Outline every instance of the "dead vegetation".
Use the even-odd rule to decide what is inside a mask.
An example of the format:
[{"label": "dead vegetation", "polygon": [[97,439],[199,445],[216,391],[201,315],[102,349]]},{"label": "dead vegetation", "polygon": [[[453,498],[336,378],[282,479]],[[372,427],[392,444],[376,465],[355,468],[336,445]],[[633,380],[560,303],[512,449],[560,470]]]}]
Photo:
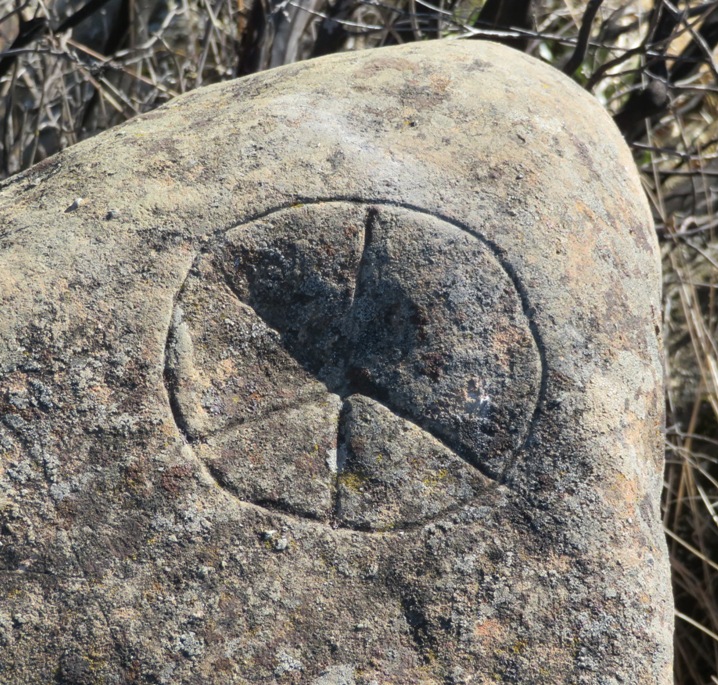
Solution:
[{"label": "dead vegetation", "polygon": [[65,0],[0,0],[0,178],[13,174],[70,145],[192,89],[286,63],[336,52],[450,36],[501,41],[561,68],[589,90],[614,114],[615,121],[632,147],[653,209],[664,258],[667,433],[664,518],[672,559],[676,602],[676,683],[718,683],[718,407],[718,219],[715,189],[718,185],[718,66],[713,56],[718,39],[718,3],[669,0],[539,0],[267,0]]}]

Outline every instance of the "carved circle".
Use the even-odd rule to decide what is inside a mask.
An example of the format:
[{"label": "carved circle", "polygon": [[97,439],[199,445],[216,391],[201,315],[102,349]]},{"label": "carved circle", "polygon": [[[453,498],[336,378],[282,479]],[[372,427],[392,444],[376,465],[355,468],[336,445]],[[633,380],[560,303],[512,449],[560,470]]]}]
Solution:
[{"label": "carved circle", "polygon": [[197,260],[178,294],[167,342],[165,375],[175,422],[219,483],[243,501],[333,525],[369,531],[386,531],[424,523],[478,497],[502,472],[529,435],[541,392],[543,368],[539,344],[515,277],[508,272],[493,246],[475,234],[431,214],[401,207],[337,200],[280,209],[230,230]]}]

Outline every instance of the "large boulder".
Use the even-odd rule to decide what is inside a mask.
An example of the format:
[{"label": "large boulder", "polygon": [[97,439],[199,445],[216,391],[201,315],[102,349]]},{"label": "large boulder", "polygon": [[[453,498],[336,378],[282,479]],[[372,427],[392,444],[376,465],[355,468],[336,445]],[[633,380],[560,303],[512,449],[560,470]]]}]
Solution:
[{"label": "large boulder", "polygon": [[440,41],[318,59],[194,92],[52,158],[3,184],[0,197],[0,682],[12,684],[287,683],[338,684],[671,683],[672,603],[659,510],[662,458],[662,399],[659,330],[659,262],[648,209],[629,153],[609,118],[588,94],[560,74],[523,54],[483,42]]}]

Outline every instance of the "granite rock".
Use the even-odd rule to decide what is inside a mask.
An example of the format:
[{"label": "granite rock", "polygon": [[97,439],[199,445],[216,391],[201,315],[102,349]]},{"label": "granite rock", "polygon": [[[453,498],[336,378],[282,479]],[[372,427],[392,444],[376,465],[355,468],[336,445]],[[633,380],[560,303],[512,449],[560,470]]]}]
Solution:
[{"label": "granite rock", "polygon": [[73,684],[312,683],[316,685],[550,683],[669,685],[671,678],[672,603],[659,506],[662,471],[662,390],[658,255],[648,210],[631,157],[608,115],[574,83],[530,57],[487,42],[441,41],[321,58],[190,93],[13,177],[0,190],[0,682]]}]

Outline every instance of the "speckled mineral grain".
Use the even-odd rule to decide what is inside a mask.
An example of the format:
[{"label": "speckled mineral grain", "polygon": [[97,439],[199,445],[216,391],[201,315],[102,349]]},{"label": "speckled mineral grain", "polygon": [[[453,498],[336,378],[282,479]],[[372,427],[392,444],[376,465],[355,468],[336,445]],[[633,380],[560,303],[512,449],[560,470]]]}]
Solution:
[{"label": "speckled mineral grain", "polygon": [[558,683],[667,685],[671,681],[671,602],[658,508],[662,451],[657,248],[633,161],[609,118],[577,85],[525,55],[486,43],[456,41],[406,46],[311,61],[195,92],[56,156],[5,183],[0,199],[0,683],[14,685],[307,683],[312,685]]}]

